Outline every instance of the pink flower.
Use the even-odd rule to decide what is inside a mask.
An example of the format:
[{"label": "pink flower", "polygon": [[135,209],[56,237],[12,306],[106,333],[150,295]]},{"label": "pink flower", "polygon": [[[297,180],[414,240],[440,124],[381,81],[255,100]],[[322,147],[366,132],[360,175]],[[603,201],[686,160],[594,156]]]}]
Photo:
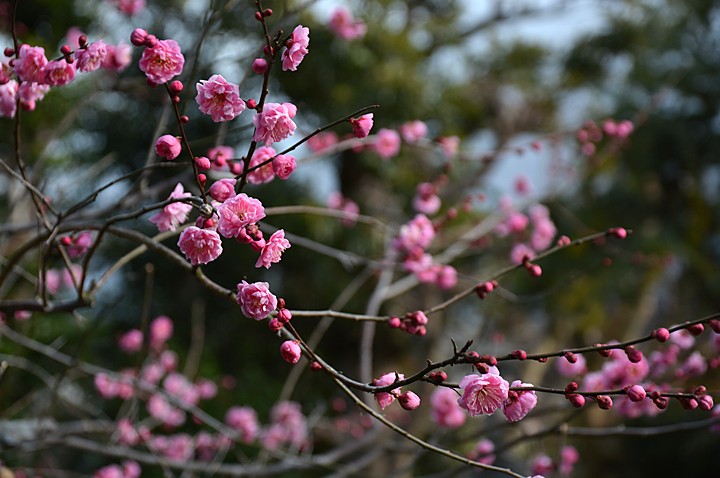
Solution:
[{"label": "pink flower", "polygon": [[333,146],[338,143],[338,137],[336,133],[331,131],[325,131],[313,136],[307,141],[307,145],[313,153],[318,153],[323,151]]},{"label": "pink flower", "polygon": [[207,229],[201,229],[195,226],[191,226],[182,231],[178,241],[178,246],[192,265],[206,264],[218,258],[223,251],[220,237],[216,231]]},{"label": "pink flower", "polygon": [[339,38],[350,41],[361,38],[367,33],[367,26],[364,22],[356,20],[353,18],[351,13],[345,7],[337,7],[331,15],[328,26]]},{"label": "pink flower", "polygon": [[[272,161],[269,161],[264,165],[248,173],[247,178],[249,183],[254,184],[262,184],[267,183],[273,180],[275,175]],[[250,161],[250,168],[256,167],[272,158],[276,155],[276,151],[272,147],[264,146],[256,149]]]},{"label": "pink flower", "polygon": [[239,437],[242,442],[247,444],[250,443],[256,439],[260,428],[255,410],[250,407],[232,407],[226,412],[225,419],[225,423],[239,433]]},{"label": "pink flower", "polygon": [[14,80],[7,81],[7,83],[0,85],[0,116],[5,117],[12,118],[15,116],[17,104],[18,82]]},{"label": "pink flower", "polygon": [[559,470],[562,476],[569,476],[572,472],[575,464],[580,460],[580,456],[578,451],[575,447],[568,445],[563,446],[560,452],[560,463]]},{"label": "pink flower", "polygon": [[150,345],[153,350],[158,350],[173,336],[173,321],[167,316],[162,315],[157,317],[151,322],[149,327]]},{"label": "pink flower", "polygon": [[576,377],[581,376],[587,372],[587,363],[583,354],[575,354],[576,361],[573,364],[566,359],[561,357],[556,361],[556,369],[563,377]]},{"label": "pink flower", "polygon": [[263,267],[269,269],[272,263],[277,263],[281,260],[283,252],[291,246],[290,242],[285,238],[283,228],[274,232],[266,242],[255,265],[256,268]]},{"label": "pink flower", "polygon": [[139,478],[141,471],[141,467],[137,462],[133,461],[124,461],[122,465],[124,476],[123,478]]},{"label": "pink flower", "polygon": [[417,409],[421,403],[420,397],[412,391],[408,391],[401,394],[397,397],[400,404],[402,408],[409,411]]},{"label": "pink flower", "polygon": [[124,334],[119,338],[119,345],[122,350],[127,353],[132,353],[137,352],[141,349],[143,341],[143,334],[140,330],[136,329],[132,329]]},{"label": "pink flower", "polygon": [[208,150],[207,156],[213,163],[213,167],[218,170],[227,169],[227,161],[231,160],[234,156],[234,152],[233,148],[226,146],[217,146]]},{"label": "pink flower", "polygon": [[404,140],[408,143],[413,144],[426,137],[428,130],[427,125],[423,122],[419,120],[415,120],[405,123],[400,126],[400,132]]},{"label": "pink flower", "polygon": [[182,433],[169,436],[156,435],[149,440],[148,447],[151,451],[158,453],[171,460],[175,460],[183,462],[192,459],[195,449],[194,439],[188,434]]},{"label": "pink flower", "polygon": [[291,174],[293,173],[297,166],[296,160],[294,156],[290,155],[279,155],[273,159],[272,164],[272,168],[275,174],[279,179],[284,180],[288,179]]},{"label": "pink flower", "polygon": [[369,113],[364,115],[359,118],[350,118],[349,122],[353,128],[353,131],[356,138],[363,139],[367,137],[374,123],[373,118],[373,113]]},{"label": "pink flower", "polygon": [[155,151],[157,155],[167,160],[173,160],[178,157],[182,149],[181,143],[178,138],[172,135],[163,135],[156,140],[155,147]]},{"label": "pink flower", "polygon": [[432,215],[438,212],[441,206],[441,200],[437,195],[435,186],[431,183],[418,183],[416,194],[413,200],[413,207],[417,212],[428,215]]},{"label": "pink flower", "polygon": [[296,126],[292,119],[296,114],[297,110],[296,106],[291,103],[266,103],[262,111],[257,113],[253,119],[255,130],[253,141],[262,142],[267,146],[275,142],[282,141],[294,133]]},{"label": "pink flower", "polygon": [[[384,409],[395,400],[396,396],[400,394],[400,387],[387,392],[379,392],[375,393],[375,398],[381,408]],[[404,380],[404,375],[394,372],[383,374],[380,378],[373,380],[373,385],[380,387],[391,385],[397,381]]]},{"label": "pink flower", "polygon": [[256,223],[265,217],[264,208],[261,202],[257,199],[249,197],[245,193],[241,193],[224,201],[217,209],[219,218],[218,223],[218,230],[223,236],[229,238],[241,236],[241,232],[246,226]]},{"label": "pink flower", "polygon": [[453,389],[444,387],[438,387],[431,396],[432,416],[435,423],[442,427],[449,428],[457,428],[464,424],[467,416],[462,410],[458,404],[457,399],[457,394]]},{"label": "pink flower", "polygon": [[488,465],[492,465],[497,457],[493,453],[495,450],[494,443],[490,440],[486,438],[483,438],[478,441],[471,455],[473,459],[481,463]]},{"label": "pink flower", "polygon": [[[176,230],[178,226],[187,220],[188,215],[192,209],[192,205],[182,202],[174,202],[163,207],[162,211],[155,214],[148,219],[152,223],[157,225],[159,231],[172,231]],[[169,199],[177,199],[191,197],[191,193],[185,192],[181,183],[178,183],[169,197]]]},{"label": "pink flower", "polygon": [[401,141],[400,136],[396,131],[384,128],[378,131],[375,138],[374,147],[379,156],[383,159],[386,160],[397,155],[400,150]]},{"label": "pink flower", "polygon": [[268,283],[263,282],[248,283],[244,280],[237,285],[238,290],[237,299],[240,305],[244,315],[255,320],[263,320],[273,311],[277,308],[277,297],[270,292]]},{"label": "pink flower", "polygon": [[117,423],[118,441],[122,444],[126,445],[133,446],[139,443],[140,437],[138,431],[134,427],[129,419],[125,418],[121,418]]},{"label": "pink flower", "polygon": [[145,48],[139,63],[140,70],[144,72],[150,83],[157,85],[167,82],[182,72],[185,60],[178,43],[173,40],[169,39],[167,40],[158,40],[156,45],[151,48]]},{"label": "pink flower", "polygon": [[146,4],[145,0],[111,0],[112,3],[114,3],[119,11],[129,16],[131,16],[138,13],[144,9]]},{"label": "pink flower", "polygon": [[88,44],[87,48],[75,50],[75,58],[77,63],[76,68],[82,72],[89,72],[98,69],[102,64],[107,54],[106,44],[101,40]]},{"label": "pink flower", "polygon": [[413,251],[417,247],[423,249],[427,248],[432,241],[435,235],[435,231],[432,223],[426,215],[418,214],[414,219],[401,227],[398,235],[393,242],[394,247],[400,251],[409,252]]},{"label": "pink flower", "polygon": [[187,405],[196,406],[200,399],[200,395],[196,386],[192,383],[183,375],[179,373],[171,373],[164,378],[163,385],[164,389],[171,395],[179,399]]},{"label": "pink flower", "polygon": [[166,425],[174,427],[182,425],[185,421],[185,412],[171,405],[162,394],[156,393],[149,398],[146,405],[146,409],[151,416]]},{"label": "pink flower", "polygon": [[332,192],[328,198],[327,204],[329,209],[337,209],[344,212],[344,217],[342,221],[343,225],[350,227],[356,223],[359,212],[359,205],[350,199],[343,197],[342,193],[338,192]]},{"label": "pink flower", "polygon": [[[508,391],[508,399],[502,404],[503,412],[508,421],[515,422],[524,418],[537,404],[537,399],[535,391]],[[512,382],[511,387],[531,387],[534,385],[527,383],[523,383],[519,380]]]},{"label": "pink flower", "polygon": [[463,395],[458,399],[458,403],[462,408],[467,410],[470,416],[474,416],[482,414],[492,415],[507,400],[508,396],[509,386],[508,382],[498,375],[489,373],[480,375],[468,375],[463,378],[460,383],[460,387],[463,391]]},{"label": "pink flower", "polygon": [[213,183],[209,190],[209,193],[214,200],[221,202],[223,202],[232,197],[236,195],[234,188],[236,181],[234,178],[223,178]]},{"label": "pink flower", "polygon": [[126,478],[123,469],[119,465],[113,464],[114,465],[109,465],[97,470],[93,475],[93,478]]},{"label": "pink flower", "polygon": [[262,445],[267,449],[273,450],[278,448],[284,444],[287,444],[297,449],[304,448],[308,442],[308,432],[307,421],[301,411],[299,404],[295,402],[283,401],[278,403],[271,409],[271,415],[272,423],[270,427],[263,431],[261,438]]},{"label": "pink flower", "polygon": [[287,340],[282,343],[280,348],[280,352],[283,359],[287,362],[294,365],[299,361],[302,355],[302,351],[297,341],[291,340]]},{"label": "pink flower", "polygon": [[438,141],[445,156],[445,157],[449,159],[453,157],[458,153],[459,149],[460,141],[459,137],[456,136],[440,137]]},{"label": "pink flower", "polygon": [[298,25],[293,31],[291,37],[286,44],[286,48],[281,55],[282,61],[282,67],[283,71],[295,71],[305,56],[308,52],[309,40],[309,28]]},{"label": "pink flower", "polygon": [[535,255],[535,251],[525,244],[523,243],[518,243],[512,248],[510,255],[511,262],[518,265],[523,263],[525,259],[526,260],[531,260]]},{"label": "pink flower", "polygon": [[457,283],[457,270],[452,266],[448,265],[438,266],[437,275],[435,281],[438,287],[445,290],[452,289]]},{"label": "pink flower", "polygon": [[196,84],[197,94],[195,100],[199,106],[200,111],[205,114],[209,114],[214,122],[230,121],[236,117],[244,110],[246,106],[244,102],[239,96],[239,89],[238,85],[227,82],[221,75],[213,75],[207,80],[202,80]]},{"label": "pink flower", "polygon": [[107,54],[101,66],[104,69],[117,72],[122,72],[129,66],[132,60],[132,50],[129,44],[124,43],[120,43],[116,45],[106,45]]},{"label": "pink flower", "polygon": [[40,71],[42,81],[39,82],[52,86],[63,86],[68,84],[74,80],[76,73],[75,64],[68,63],[63,59],[48,62]]},{"label": "pink flower", "polygon": [[48,62],[42,47],[32,47],[24,43],[20,48],[18,57],[14,62],[13,66],[14,70],[20,80],[30,82],[42,83],[42,69]]}]

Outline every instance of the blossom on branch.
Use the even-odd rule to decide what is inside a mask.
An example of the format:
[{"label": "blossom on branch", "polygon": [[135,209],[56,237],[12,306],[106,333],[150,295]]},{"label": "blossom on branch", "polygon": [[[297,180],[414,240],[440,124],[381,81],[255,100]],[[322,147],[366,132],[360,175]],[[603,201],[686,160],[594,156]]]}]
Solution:
[{"label": "blossom on branch", "polygon": [[237,296],[237,300],[240,305],[244,315],[255,320],[263,320],[272,312],[277,308],[277,297],[271,293],[267,282],[261,282],[249,283],[243,280],[241,283],[237,284],[238,291]]},{"label": "blossom on branch", "polygon": [[294,133],[296,126],[292,119],[296,115],[297,109],[295,105],[291,103],[266,103],[262,111],[257,113],[253,119],[255,130],[253,141],[264,142],[265,146],[269,146],[275,142],[282,141]]},{"label": "blossom on branch", "polygon": [[274,232],[266,242],[255,265],[256,268],[263,267],[269,269],[272,263],[277,263],[281,260],[283,252],[292,246],[290,243],[285,237],[283,228]]},{"label": "blossom on branch", "polygon": [[[153,215],[148,219],[151,223],[156,224],[160,232],[176,230],[179,225],[186,221],[189,214],[192,209],[192,205],[182,202],[174,202],[167,205],[159,212]],[[192,196],[190,192],[185,192],[181,183],[178,183],[169,197],[169,199],[174,199],[187,198]]]},{"label": "blossom on branch", "polygon": [[182,231],[178,241],[178,246],[192,265],[206,264],[218,258],[221,254],[223,250],[220,236],[216,231],[208,229],[201,229],[195,226],[191,226]]},{"label": "blossom on branch", "polygon": [[219,206],[217,210],[219,218],[218,221],[218,229],[219,233],[228,238],[239,237],[246,226],[256,223],[265,217],[264,208],[261,202],[257,199],[247,196],[244,192],[228,199]]},{"label": "blossom on branch", "polygon": [[291,36],[286,43],[286,48],[281,55],[283,71],[296,71],[298,66],[302,61],[304,57],[308,52],[309,40],[309,28],[298,25],[293,31]]},{"label": "blossom on branch", "polygon": [[508,399],[509,383],[500,376],[493,373],[487,373],[480,375],[468,375],[463,378],[459,385],[463,392],[462,396],[458,398],[458,403],[462,408],[467,410],[470,416],[474,416],[482,414],[492,415]]},{"label": "blossom on branch", "polygon": [[185,62],[184,56],[182,55],[180,47],[176,41],[170,39],[166,40],[158,40],[156,44],[152,48],[146,47],[139,62],[139,69],[144,72],[149,82],[154,85],[162,84],[170,80],[181,73]]},{"label": "blossom on branch", "polygon": [[[526,391],[511,391],[508,392],[508,399],[502,404],[503,412],[508,421],[515,422],[524,418],[537,404],[537,397],[535,391],[528,390]],[[527,383],[522,383],[519,379],[512,382],[511,387],[531,387],[534,385]]]},{"label": "blossom on branch", "polygon": [[239,89],[238,85],[228,82],[220,75],[213,75],[207,80],[202,80],[196,84],[197,94],[195,98],[201,112],[210,115],[214,122],[230,121],[236,117],[244,110],[246,106],[244,102],[239,96]]}]

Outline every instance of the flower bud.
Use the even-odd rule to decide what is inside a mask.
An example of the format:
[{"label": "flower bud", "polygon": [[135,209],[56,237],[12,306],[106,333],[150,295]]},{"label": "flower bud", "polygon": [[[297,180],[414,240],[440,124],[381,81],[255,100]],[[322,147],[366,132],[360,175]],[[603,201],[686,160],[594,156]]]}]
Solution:
[{"label": "flower bud", "polygon": [[132,44],[139,47],[144,45],[147,38],[148,34],[145,30],[140,28],[136,28],[130,35],[130,40]]},{"label": "flower bud", "polygon": [[612,408],[613,404],[612,398],[606,395],[599,395],[595,397],[599,408],[603,410],[608,410]]},{"label": "flower bud", "polygon": [[658,328],[652,332],[652,335],[658,342],[663,343],[670,339],[670,332],[665,328]]},{"label": "flower bud", "polygon": [[585,402],[585,398],[583,395],[577,394],[569,394],[565,396],[571,404],[576,408],[580,408],[584,406]]},{"label": "flower bud", "polygon": [[397,397],[400,404],[403,409],[410,411],[415,409],[419,407],[421,401],[418,395],[411,391],[408,391],[403,393]]},{"label": "flower bud", "polygon": [[253,72],[259,75],[266,73],[268,68],[268,64],[266,60],[262,58],[258,58],[254,60],[252,64],[252,68]]},{"label": "flower bud", "polygon": [[289,340],[282,343],[280,349],[281,355],[283,359],[287,362],[291,364],[295,364],[299,361],[302,354],[301,348],[296,341]]},{"label": "flower bud", "polygon": [[642,361],[643,356],[641,351],[637,349],[633,346],[629,346],[625,348],[625,352],[630,362],[635,363]]},{"label": "flower bud", "polygon": [[646,391],[642,386],[638,385],[632,385],[634,386],[627,387],[626,390],[627,395],[630,401],[635,402],[639,402],[643,400],[646,396]]},{"label": "flower bud", "polygon": [[704,331],[704,327],[703,324],[699,323],[698,324],[694,324],[688,327],[687,328],[688,332],[694,336],[696,336],[700,335]]}]

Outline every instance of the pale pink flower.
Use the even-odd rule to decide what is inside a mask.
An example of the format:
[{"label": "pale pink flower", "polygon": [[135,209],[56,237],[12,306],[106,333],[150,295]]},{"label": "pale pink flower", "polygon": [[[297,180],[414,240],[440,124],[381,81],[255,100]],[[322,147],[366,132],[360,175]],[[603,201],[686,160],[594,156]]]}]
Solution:
[{"label": "pale pink flower", "polygon": [[385,160],[395,156],[399,153],[401,142],[400,135],[394,130],[383,128],[378,131],[375,138],[374,146],[375,150],[380,157]]},{"label": "pale pink flower", "polygon": [[125,43],[120,43],[116,45],[106,45],[107,54],[101,65],[103,69],[111,71],[120,72],[124,71],[130,64],[132,60],[132,51],[131,46]]},{"label": "pale pink flower", "polygon": [[356,223],[359,212],[359,205],[350,199],[343,197],[342,192],[337,191],[330,194],[327,201],[328,208],[341,210],[345,213],[342,222],[346,227],[352,226]]},{"label": "pale pink flower", "polygon": [[177,373],[170,373],[165,378],[163,382],[163,388],[171,395],[179,399],[186,404],[193,406],[197,405],[200,399],[200,395],[197,387],[186,378],[183,374]]},{"label": "pale pink flower", "polygon": [[359,118],[350,118],[349,121],[353,129],[353,132],[356,138],[363,139],[367,137],[374,124],[373,113],[369,113],[364,115]]},{"label": "pale pink flower", "polygon": [[76,236],[67,236],[71,242],[65,246],[68,256],[72,259],[78,258],[86,253],[93,243],[93,234],[89,231],[83,231]]},{"label": "pale pink flower", "polygon": [[146,407],[147,410],[150,415],[164,424],[174,427],[182,425],[185,421],[185,413],[181,410],[171,405],[162,394],[158,393],[151,395],[147,402]]},{"label": "pale pink flower", "polygon": [[442,266],[438,266],[437,275],[434,282],[442,289],[446,290],[451,289],[456,286],[458,280],[457,277],[457,270],[453,266],[447,265]]},{"label": "pale pink flower", "polygon": [[239,89],[238,85],[228,82],[220,75],[213,75],[207,80],[202,80],[196,84],[197,94],[195,98],[201,112],[210,115],[214,122],[230,121],[236,117],[244,110],[246,106],[244,102],[239,96]]},{"label": "pale pink flower", "polygon": [[40,71],[41,79],[40,83],[52,86],[63,86],[68,84],[74,80],[76,73],[76,68],[74,63],[67,63],[64,59],[49,61]]},{"label": "pale pink flower", "polygon": [[222,170],[227,169],[227,162],[233,159],[235,154],[233,148],[226,146],[221,145],[212,148],[208,150],[207,156],[213,163],[213,168],[218,170]]},{"label": "pale pink flower", "polygon": [[280,401],[271,409],[271,415],[272,423],[270,427],[263,431],[261,438],[262,445],[267,449],[274,450],[285,444],[289,445],[297,449],[302,449],[308,444],[308,432],[307,421],[301,411],[299,403],[288,401]]},{"label": "pale pink flower", "polygon": [[138,432],[133,425],[131,421],[127,418],[121,418],[117,424],[118,439],[119,443],[130,446],[133,446],[139,443],[140,437]]},{"label": "pale pink flower", "polygon": [[313,136],[307,141],[307,145],[313,153],[318,153],[323,151],[333,146],[338,143],[338,137],[336,133],[332,131],[325,131]]},{"label": "pale pink flower", "polygon": [[217,394],[217,386],[215,382],[211,380],[204,378],[199,378],[196,382],[196,387],[201,399],[206,400],[214,398]]},{"label": "pale pink flower", "polygon": [[229,408],[225,416],[225,422],[228,426],[237,431],[242,442],[247,444],[252,442],[257,438],[260,427],[256,412],[253,408],[247,406],[243,407],[236,407],[238,406]]},{"label": "pale pink flower", "polygon": [[460,141],[459,137],[455,136],[448,136],[437,139],[445,156],[449,159],[453,157],[458,153],[459,149]]},{"label": "pale pink flower", "polygon": [[133,461],[124,461],[122,465],[124,476],[123,478],[139,478],[141,471],[141,467],[137,462]]},{"label": "pale pink flower", "polygon": [[154,350],[158,350],[172,337],[174,329],[172,319],[166,315],[161,315],[152,320],[149,327],[150,347]]},{"label": "pale pink flower", "polygon": [[9,118],[13,118],[15,116],[17,104],[18,82],[14,80],[7,81],[7,83],[0,85],[0,116]]},{"label": "pale pink flower", "polygon": [[95,387],[102,397],[106,399],[116,398],[118,394],[118,385],[116,381],[112,379],[109,375],[101,372],[94,376],[94,383]]},{"label": "pale pink flower", "polygon": [[261,202],[257,199],[247,196],[244,192],[224,201],[217,209],[219,218],[218,223],[218,230],[223,236],[228,238],[239,237],[242,231],[246,226],[256,223],[265,217],[264,208]]},{"label": "pale pink flower", "polygon": [[544,454],[538,454],[532,459],[531,464],[531,468],[533,475],[539,475],[543,476],[551,474],[555,471],[555,465],[552,460],[548,455]]},{"label": "pale pink flower", "polygon": [[707,361],[700,352],[696,350],[692,354],[688,356],[684,363],[675,371],[675,376],[679,378],[685,378],[703,375],[707,371],[708,365]]},{"label": "pale pink flower", "polygon": [[224,178],[214,182],[209,189],[209,193],[214,200],[221,202],[223,202],[232,197],[236,195],[235,191],[234,186],[237,181],[233,178]]},{"label": "pale pink flower", "polygon": [[[192,209],[192,205],[182,202],[174,202],[163,207],[163,210],[151,216],[148,220],[152,223],[157,225],[159,231],[175,231],[179,225],[185,222]],[[178,183],[170,194],[169,199],[177,199],[191,197],[191,193],[185,192],[181,183]]]},{"label": "pale pink flower", "polygon": [[575,464],[580,461],[580,456],[578,451],[575,447],[568,445],[563,446],[560,452],[560,461],[559,470],[562,476],[570,476],[573,470]]},{"label": "pale pink flower", "polygon": [[158,40],[156,45],[151,48],[145,48],[139,63],[139,68],[144,72],[150,83],[157,85],[167,82],[182,72],[185,60],[178,43],[173,40],[169,39],[167,40]]},{"label": "pale pink flower", "polygon": [[427,125],[423,122],[419,120],[415,120],[413,121],[407,122],[400,126],[400,132],[404,140],[408,143],[412,144],[416,143],[427,136],[428,130]]},{"label": "pale pink flower", "polygon": [[116,7],[120,12],[125,14],[131,16],[141,11],[145,8],[146,4],[145,0],[110,0]]},{"label": "pale pink flower", "polygon": [[123,469],[119,465],[113,464],[99,469],[93,474],[93,478],[126,478]]},{"label": "pale pink flower", "polygon": [[290,248],[291,246],[290,242],[285,238],[283,229],[276,230],[266,242],[255,265],[256,268],[263,267],[269,269],[272,263],[278,263],[282,259],[282,255],[286,249]]},{"label": "pale pink flower", "polygon": [[41,72],[43,68],[48,62],[42,47],[32,47],[24,43],[20,48],[17,59],[13,62],[13,67],[19,79],[22,81],[42,83],[42,76]]},{"label": "pale pink flower", "polygon": [[553,242],[553,240],[557,232],[554,222],[548,218],[538,220],[534,224],[533,231],[530,240],[530,246],[537,251],[541,251],[549,247]]},{"label": "pale pink flower", "polygon": [[29,111],[33,111],[36,106],[36,102],[41,101],[50,90],[50,86],[32,82],[22,82],[19,86],[17,93],[20,100],[20,103],[23,109]]},{"label": "pale pink flower", "polygon": [[189,435],[184,433],[167,436],[157,435],[151,438],[148,444],[148,448],[154,452],[159,453],[168,459],[175,460],[183,462],[192,459],[195,449],[195,444],[193,438]]},{"label": "pale pink flower", "polygon": [[556,369],[562,376],[571,378],[581,376],[588,371],[586,359],[583,354],[575,354],[576,361],[573,363],[562,357],[558,358],[555,363]]},{"label": "pale pink flower", "polygon": [[87,48],[75,50],[76,67],[78,71],[85,72],[93,71],[100,68],[107,54],[107,49],[106,45],[101,39],[88,45]]},{"label": "pale pink flower", "polygon": [[[270,161],[257,169],[253,170],[247,174],[247,179],[250,184],[262,184],[270,182],[274,179],[275,175],[272,161]],[[250,165],[250,169],[264,163],[276,155],[276,151],[271,147],[263,146],[256,149],[251,158]]]},{"label": "pale pink flower", "polygon": [[262,112],[257,112],[253,119],[255,130],[253,141],[262,142],[267,146],[275,142],[282,141],[294,133],[296,126],[292,119],[296,115],[297,109],[295,105],[291,103],[266,103],[263,108]]},{"label": "pale pink flower", "polygon": [[438,212],[441,206],[441,200],[437,195],[435,186],[431,183],[426,182],[418,184],[415,197],[413,199],[413,208],[418,212],[427,215],[432,215]]},{"label": "pale pink flower", "polygon": [[[515,422],[524,418],[537,404],[537,397],[535,391],[508,391],[508,398],[502,405],[503,413],[509,422]],[[534,385],[527,383],[523,383],[519,380],[516,380],[509,386],[514,387],[531,387]]]},{"label": "pale pink flower", "polygon": [[291,340],[287,340],[282,343],[280,347],[280,352],[283,359],[287,362],[294,365],[299,361],[302,355],[302,351],[297,341]]},{"label": "pale pink flower", "polygon": [[508,382],[498,375],[488,373],[480,375],[468,375],[463,378],[459,385],[463,392],[462,396],[458,399],[458,403],[462,408],[467,410],[470,416],[474,416],[482,414],[492,415],[507,400],[508,396],[509,386]]},{"label": "pale pink flower", "polygon": [[172,135],[163,135],[157,139],[154,147],[157,155],[167,160],[173,160],[178,157],[182,149],[181,143],[178,138]]},{"label": "pale pink flower", "polygon": [[447,428],[457,428],[461,426],[465,423],[467,415],[460,407],[457,401],[458,395],[453,389],[444,387],[438,387],[432,394],[430,399],[432,408],[432,418],[437,425]]},{"label": "pale pink flower", "polygon": [[241,283],[237,284],[238,291],[237,298],[244,315],[255,320],[263,320],[273,311],[277,308],[277,297],[270,292],[268,283],[264,282],[247,283],[244,279]]},{"label": "pale pink flower", "polygon": [[281,57],[282,61],[282,67],[283,71],[296,71],[298,66],[302,61],[304,57],[308,52],[309,40],[309,28],[298,25],[293,31],[291,37],[286,44],[286,48],[282,53]]},{"label": "pale pink flower", "polygon": [[362,21],[354,19],[350,11],[343,7],[338,7],[332,12],[328,26],[331,31],[340,38],[348,41],[361,38],[367,33],[367,25]]},{"label": "pale pink flower", "polygon": [[178,356],[174,351],[170,350],[163,350],[160,355],[159,361],[164,370],[169,373],[174,371],[177,369],[178,361]]},{"label": "pale pink flower", "polygon": [[[400,388],[396,388],[388,392],[379,392],[375,393],[375,398],[381,409],[385,409],[389,405],[395,400],[396,396],[400,394]],[[373,385],[380,387],[391,385],[397,381],[404,380],[404,375],[394,372],[387,373],[378,378],[373,381]]]},{"label": "pale pink flower", "polygon": [[297,163],[295,157],[291,155],[279,155],[273,159],[272,164],[272,168],[275,174],[279,179],[284,180],[288,179],[291,174],[293,173],[297,166]]},{"label": "pale pink flower", "polygon": [[136,329],[131,329],[131,330],[121,335],[118,341],[121,349],[122,350],[127,353],[132,353],[137,352],[141,349],[143,341],[143,334],[140,330]]},{"label": "pale pink flower", "polygon": [[523,263],[526,260],[531,260],[535,255],[535,251],[527,245],[523,243],[517,243],[512,249],[510,255],[511,262],[518,265]]},{"label": "pale pink flower", "polygon": [[393,242],[394,247],[401,251],[410,252],[417,247],[422,249],[426,249],[432,241],[435,236],[435,231],[432,223],[428,217],[422,214],[418,214],[408,223],[401,227],[398,235]]},{"label": "pale pink flower", "polygon": [[473,459],[481,463],[488,465],[492,465],[495,461],[496,457],[493,452],[495,451],[494,443],[490,440],[486,438],[483,438],[478,441],[471,455]]},{"label": "pale pink flower", "polygon": [[220,236],[215,230],[205,229],[201,229],[195,226],[191,226],[182,231],[178,241],[178,245],[180,249],[192,265],[206,264],[218,258],[221,254],[223,250]]}]

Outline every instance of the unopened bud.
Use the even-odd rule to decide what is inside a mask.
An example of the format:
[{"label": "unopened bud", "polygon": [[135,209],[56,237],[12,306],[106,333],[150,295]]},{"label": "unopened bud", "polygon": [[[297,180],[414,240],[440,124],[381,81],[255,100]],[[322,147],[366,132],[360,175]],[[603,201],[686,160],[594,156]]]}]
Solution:
[{"label": "unopened bud", "polygon": [[411,391],[406,392],[401,394],[397,398],[402,408],[409,411],[416,409],[420,406],[421,401],[418,395]]},{"label": "unopened bud", "polygon": [[653,338],[659,342],[663,343],[670,339],[670,332],[665,328],[657,328],[659,329],[655,329],[652,333]]}]

